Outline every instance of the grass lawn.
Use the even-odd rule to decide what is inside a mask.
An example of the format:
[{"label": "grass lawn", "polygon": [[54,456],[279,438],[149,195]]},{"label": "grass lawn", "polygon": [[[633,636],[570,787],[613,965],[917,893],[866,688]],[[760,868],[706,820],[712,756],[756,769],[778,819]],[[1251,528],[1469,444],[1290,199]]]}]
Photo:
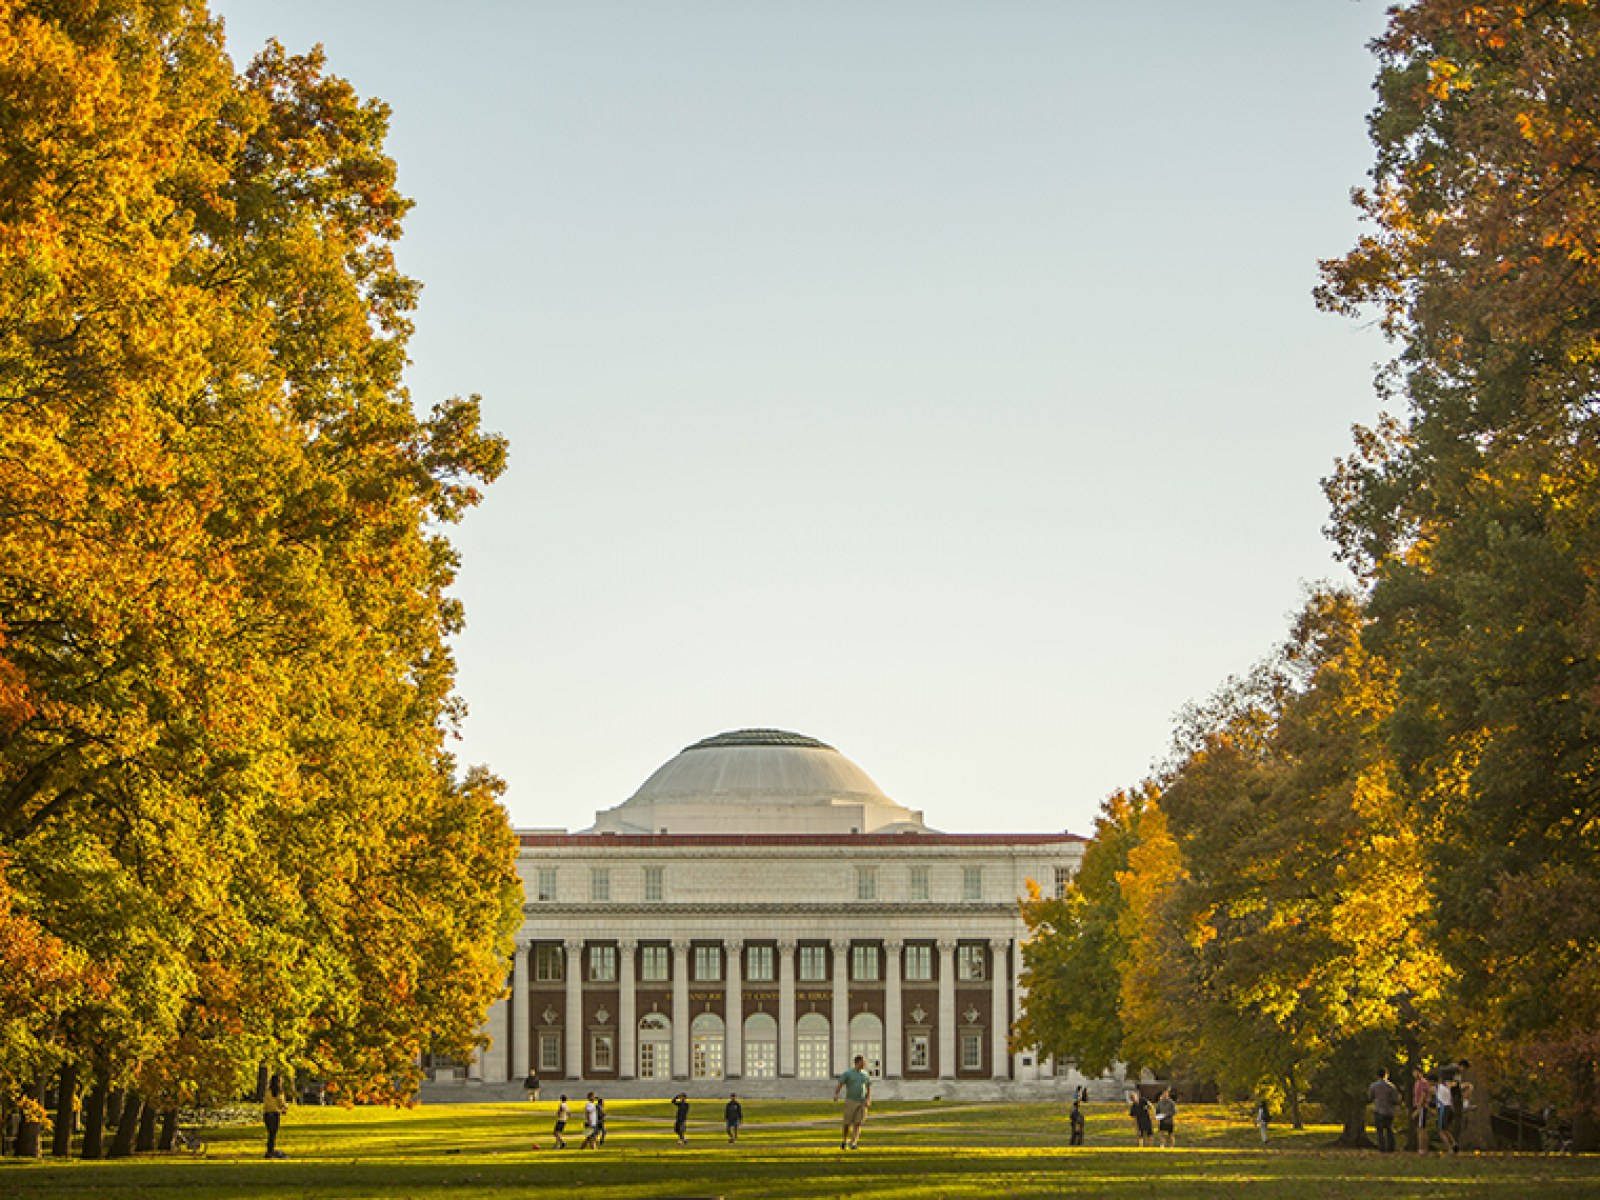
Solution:
[{"label": "grass lawn", "polygon": [[887,1103],[874,1107],[857,1153],[838,1150],[835,1105],[749,1102],[740,1144],[728,1145],[719,1124],[721,1101],[701,1100],[692,1109],[689,1146],[678,1148],[671,1132],[671,1106],[664,1101],[612,1102],[608,1143],[600,1152],[554,1151],[549,1134],[553,1104],[439,1105],[408,1110],[315,1108],[290,1111],[279,1142],[290,1158],[266,1162],[260,1125],[208,1130],[205,1156],[153,1155],[115,1162],[0,1161],[0,1196],[125,1198],[164,1195],[181,1188],[186,1200],[213,1197],[503,1197],[529,1193],[563,1194],[593,1200],[681,1197],[775,1198],[1108,1197],[1278,1197],[1307,1200],[1335,1197],[1435,1200],[1439,1197],[1600,1197],[1600,1159],[1514,1155],[1422,1156],[1326,1150],[1335,1130],[1317,1126],[1298,1134],[1278,1125],[1264,1150],[1243,1109],[1190,1105],[1180,1110],[1178,1150],[1136,1149],[1129,1121],[1115,1105],[1090,1105],[1086,1147],[1069,1149],[1064,1108],[1041,1104],[978,1105]]}]

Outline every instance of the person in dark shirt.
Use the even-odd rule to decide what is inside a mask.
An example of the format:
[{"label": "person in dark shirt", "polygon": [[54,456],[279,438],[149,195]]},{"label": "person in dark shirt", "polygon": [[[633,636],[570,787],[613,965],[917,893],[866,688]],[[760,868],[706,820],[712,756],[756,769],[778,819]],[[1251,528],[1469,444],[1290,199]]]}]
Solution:
[{"label": "person in dark shirt", "polygon": [[685,1093],[679,1093],[672,1099],[672,1103],[675,1107],[674,1129],[679,1145],[686,1145],[686,1132],[689,1110],[689,1103]]},{"label": "person in dark shirt", "polygon": [[1368,1090],[1374,1113],[1374,1126],[1378,1148],[1382,1152],[1394,1152],[1395,1142],[1393,1123],[1396,1109],[1400,1099],[1399,1091],[1388,1078],[1387,1068],[1380,1068],[1377,1077]]},{"label": "person in dark shirt", "polygon": [[1084,1142],[1084,1133],[1085,1119],[1080,1107],[1080,1101],[1075,1099],[1072,1106],[1069,1117],[1070,1127],[1070,1146],[1082,1146]]},{"label": "person in dark shirt", "polygon": [[729,1143],[738,1141],[739,1128],[742,1123],[743,1115],[742,1107],[737,1098],[737,1094],[730,1094],[730,1098],[724,1108],[724,1118]]}]

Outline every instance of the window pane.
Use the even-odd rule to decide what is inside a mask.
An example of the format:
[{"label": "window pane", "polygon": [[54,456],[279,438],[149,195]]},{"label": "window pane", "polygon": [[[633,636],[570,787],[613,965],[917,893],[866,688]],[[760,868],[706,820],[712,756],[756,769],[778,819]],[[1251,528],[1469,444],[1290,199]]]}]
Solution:
[{"label": "window pane", "polygon": [[694,976],[697,981],[716,981],[721,979],[721,948],[714,946],[695,946],[694,951]]},{"label": "window pane", "polygon": [[661,901],[663,897],[663,868],[659,866],[649,866],[644,869],[644,900],[649,901]]},{"label": "window pane", "polygon": [[556,868],[540,867],[537,872],[536,889],[536,898],[540,901],[554,901],[556,897]]},{"label": "window pane", "polygon": [[753,982],[769,982],[773,980],[773,948],[769,946],[751,946],[747,952],[747,978]]},{"label": "window pane", "polygon": [[668,979],[669,961],[668,947],[661,945],[647,945],[641,948],[641,980],[651,982],[660,982]]},{"label": "window pane", "polygon": [[911,1034],[909,1041],[908,1065],[911,1069],[926,1070],[929,1066],[929,1039],[927,1035],[921,1034]]},{"label": "window pane", "polygon": [[616,976],[616,946],[592,946],[590,950],[590,977],[592,981],[605,982],[615,981]]},{"label": "window pane", "polygon": [[982,1065],[982,1040],[980,1035],[974,1034],[963,1034],[961,1041],[961,1062],[964,1069],[979,1069]]},{"label": "window pane", "polygon": [[559,944],[541,943],[535,946],[535,980],[546,982],[563,980],[564,950]]},{"label": "window pane", "polygon": [[539,1056],[540,1070],[552,1073],[558,1072],[561,1068],[562,1035],[558,1033],[546,1032],[540,1035],[539,1043],[540,1047]]},{"label": "window pane", "polygon": [[852,966],[852,977],[860,981],[875,981],[879,978],[878,963],[879,959],[878,948],[874,945],[855,945],[852,950],[853,961]]},{"label": "window pane", "polygon": [[610,900],[609,875],[609,869],[601,867],[591,868],[591,876],[590,897],[591,901],[606,901]]},{"label": "window pane", "polygon": [[811,945],[799,947],[799,978],[804,981],[813,982],[826,979],[826,951],[824,947]]},{"label": "window pane", "polygon": [[929,876],[927,867],[912,867],[910,873],[910,900],[929,900]]},{"label": "window pane", "polygon": [[982,871],[981,867],[968,866],[963,869],[963,900],[980,900],[982,896]]},{"label": "window pane", "polygon": [[925,982],[932,979],[932,947],[925,944],[910,944],[905,947],[905,978],[909,981]]},{"label": "window pane", "polygon": [[868,866],[859,866],[857,870],[857,900],[870,900],[876,898],[876,868]]},{"label": "window pane", "polygon": [[960,945],[957,952],[958,979],[964,981],[982,981],[985,977],[983,947],[974,945]]}]

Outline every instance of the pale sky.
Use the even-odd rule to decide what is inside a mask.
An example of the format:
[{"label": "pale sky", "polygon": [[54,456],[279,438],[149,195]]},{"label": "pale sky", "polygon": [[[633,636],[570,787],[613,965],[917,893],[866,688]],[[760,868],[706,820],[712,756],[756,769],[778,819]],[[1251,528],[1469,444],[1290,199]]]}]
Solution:
[{"label": "pale sky", "polygon": [[1384,21],[1375,0],[1147,0],[1143,3],[736,2],[225,0],[229,47],[240,66],[272,35],[295,51],[323,42],[333,71],[394,108],[389,147],[416,207],[399,250],[402,267],[425,284],[408,380],[417,404],[480,391],[487,425],[511,439],[510,469],[453,536],[463,555],[459,690],[471,709],[457,753],[502,775],[515,824],[582,828],[684,746],[725,729],[773,725],[829,741],[936,829],[1086,833],[1105,794],[1140,780],[1168,748],[1173,715],[1281,639],[1308,582],[1336,576],[1319,482],[1377,409],[1370,368],[1389,351],[1373,329],[1315,311],[1316,260],[1344,252],[1358,229],[1347,191],[1365,180],[1373,62],[1365,47]]}]

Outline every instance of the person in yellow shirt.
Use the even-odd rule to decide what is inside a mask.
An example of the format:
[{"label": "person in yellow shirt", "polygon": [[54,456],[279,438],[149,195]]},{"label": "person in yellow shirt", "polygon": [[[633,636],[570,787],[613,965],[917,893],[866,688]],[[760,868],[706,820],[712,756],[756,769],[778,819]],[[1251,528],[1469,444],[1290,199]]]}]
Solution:
[{"label": "person in yellow shirt", "polygon": [[287,1110],[287,1102],[284,1093],[281,1077],[276,1073],[271,1076],[263,1103],[263,1117],[267,1130],[266,1157],[270,1159],[283,1159],[287,1156],[275,1146],[282,1116]]}]

